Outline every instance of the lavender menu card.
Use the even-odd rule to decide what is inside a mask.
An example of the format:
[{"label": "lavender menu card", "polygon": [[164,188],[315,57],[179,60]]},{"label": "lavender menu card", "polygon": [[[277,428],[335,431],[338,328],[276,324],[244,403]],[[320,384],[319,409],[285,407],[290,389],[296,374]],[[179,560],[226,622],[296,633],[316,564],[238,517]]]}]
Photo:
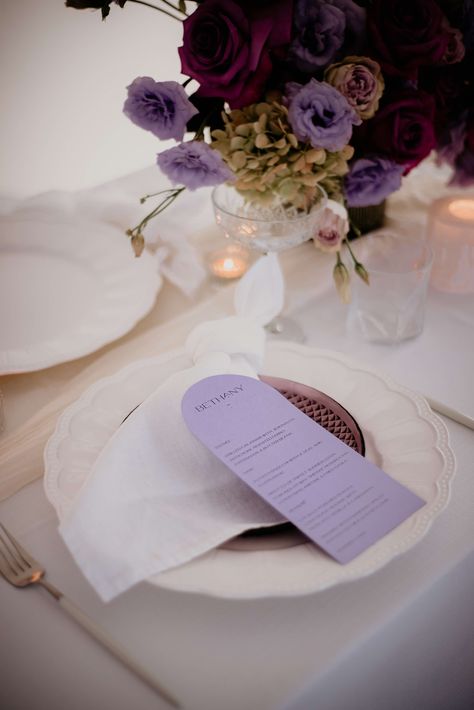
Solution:
[{"label": "lavender menu card", "polygon": [[250,377],[228,374],[209,377],[197,382],[186,391],[182,401],[182,414],[191,432],[232,471],[305,534],[310,539],[340,563],[349,562],[423,506],[425,502],[305,415],[270,386]]}]

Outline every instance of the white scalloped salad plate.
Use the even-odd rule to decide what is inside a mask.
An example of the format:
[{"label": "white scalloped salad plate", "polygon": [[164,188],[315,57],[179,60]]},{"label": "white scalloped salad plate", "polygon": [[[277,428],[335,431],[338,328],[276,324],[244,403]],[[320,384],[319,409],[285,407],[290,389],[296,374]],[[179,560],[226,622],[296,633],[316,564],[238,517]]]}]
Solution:
[{"label": "white scalloped salad plate", "polygon": [[43,221],[24,218],[3,218],[0,223],[0,374],[8,374],[35,371],[86,355],[127,333],[153,306],[162,282],[155,259],[145,252],[140,259],[134,258],[129,241],[120,230],[104,223]]}]

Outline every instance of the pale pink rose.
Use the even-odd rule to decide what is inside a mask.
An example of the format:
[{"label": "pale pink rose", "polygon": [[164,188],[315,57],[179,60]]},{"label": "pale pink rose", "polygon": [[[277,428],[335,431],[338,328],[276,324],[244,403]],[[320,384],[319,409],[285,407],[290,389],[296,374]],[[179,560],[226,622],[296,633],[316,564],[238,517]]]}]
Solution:
[{"label": "pale pink rose", "polygon": [[315,245],[324,252],[336,252],[341,249],[342,243],[349,230],[349,224],[347,210],[343,205],[333,200],[328,200],[327,204],[319,220],[313,239]]}]

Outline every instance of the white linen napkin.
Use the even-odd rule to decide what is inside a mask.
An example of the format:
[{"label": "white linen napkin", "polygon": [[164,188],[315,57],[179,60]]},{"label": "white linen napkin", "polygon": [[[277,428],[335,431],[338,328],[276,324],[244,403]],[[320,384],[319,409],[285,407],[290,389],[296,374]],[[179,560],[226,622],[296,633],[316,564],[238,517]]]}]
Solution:
[{"label": "white linen napkin", "polygon": [[186,562],[251,527],[267,526],[282,521],[282,517],[233,474],[188,431],[181,414],[181,400],[184,393],[194,382],[214,374],[237,373],[255,377],[263,361],[265,342],[264,326],[281,311],[283,300],[283,279],[276,255],[268,255],[256,262],[236,287],[234,303],[236,315],[200,324],[188,336],[186,347],[195,365],[170,376],[121,426],[100,455],[69,517],[60,524],[60,534],[83,572],[105,602],[137,583],[157,573]]},{"label": "white linen napkin", "polygon": [[[157,202],[141,205],[137,193],[110,183],[97,188],[72,192],[53,190],[22,200],[10,199],[0,196],[0,214],[3,220],[30,220],[52,222],[86,222],[92,225],[105,222],[118,230],[117,238],[125,239],[125,230],[138,224]],[[156,219],[149,223],[145,231],[147,245],[156,253],[158,271],[188,296],[193,295],[207,276],[199,251],[190,243],[190,236],[214,222],[209,190],[195,192],[185,192]],[[160,184],[163,188],[169,187],[161,174],[157,173]],[[192,215],[192,219],[185,221],[182,216],[183,212]]]}]

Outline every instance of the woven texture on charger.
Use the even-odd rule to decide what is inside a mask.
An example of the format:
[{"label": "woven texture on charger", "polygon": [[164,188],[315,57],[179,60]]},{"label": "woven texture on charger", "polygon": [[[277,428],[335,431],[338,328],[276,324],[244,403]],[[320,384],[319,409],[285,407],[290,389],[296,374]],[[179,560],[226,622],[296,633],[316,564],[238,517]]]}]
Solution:
[{"label": "woven texture on charger", "polygon": [[260,379],[276,389],[292,404],[318,424],[323,427],[361,455],[365,454],[365,442],[359,426],[351,414],[338,403],[326,394],[303,384],[280,378],[260,376]]}]

